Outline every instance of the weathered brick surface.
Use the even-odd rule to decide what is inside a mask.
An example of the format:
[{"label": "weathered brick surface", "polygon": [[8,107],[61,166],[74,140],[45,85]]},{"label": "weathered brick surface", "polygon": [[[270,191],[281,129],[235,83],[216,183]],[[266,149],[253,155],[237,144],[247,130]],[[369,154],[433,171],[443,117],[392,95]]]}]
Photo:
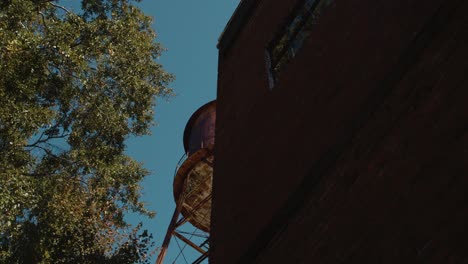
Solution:
[{"label": "weathered brick surface", "polygon": [[211,239],[211,263],[248,263],[254,261],[261,263],[464,263],[468,262],[468,179],[468,15],[468,3],[457,0],[425,0],[363,1],[338,0],[326,10],[300,53],[282,72],[280,81],[273,91],[268,90],[264,59],[264,50],[297,1],[269,1],[263,0],[229,50],[220,54],[218,88],[214,188]]}]

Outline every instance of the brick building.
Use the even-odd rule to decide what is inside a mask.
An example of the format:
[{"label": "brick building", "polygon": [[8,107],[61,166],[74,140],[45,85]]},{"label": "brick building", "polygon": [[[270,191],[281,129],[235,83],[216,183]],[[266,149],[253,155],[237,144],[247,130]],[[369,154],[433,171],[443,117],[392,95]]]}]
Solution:
[{"label": "brick building", "polygon": [[468,15],[468,0],[395,0],[391,1],[349,0],[242,0],[219,41],[219,65],[216,136],[210,262],[218,264],[246,263],[468,263]]}]

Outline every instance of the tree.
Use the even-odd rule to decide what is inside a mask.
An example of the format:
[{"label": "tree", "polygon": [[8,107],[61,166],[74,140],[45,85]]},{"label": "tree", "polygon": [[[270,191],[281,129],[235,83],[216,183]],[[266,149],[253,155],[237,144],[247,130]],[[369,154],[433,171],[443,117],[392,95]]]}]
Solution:
[{"label": "tree", "polygon": [[0,3],[0,263],[124,263],[145,262],[151,243],[151,237],[140,225],[133,227],[124,221],[124,215],[130,212],[153,216],[141,201],[139,183],[148,173],[141,164],[124,154],[126,138],[148,134],[153,121],[153,111],[156,97],[166,98],[172,95],[172,90],[167,86],[173,78],[156,61],[164,49],[154,41],[156,36],[151,27],[152,20],[128,0],[82,0],[80,12],[73,12],[57,0],[8,0]]}]

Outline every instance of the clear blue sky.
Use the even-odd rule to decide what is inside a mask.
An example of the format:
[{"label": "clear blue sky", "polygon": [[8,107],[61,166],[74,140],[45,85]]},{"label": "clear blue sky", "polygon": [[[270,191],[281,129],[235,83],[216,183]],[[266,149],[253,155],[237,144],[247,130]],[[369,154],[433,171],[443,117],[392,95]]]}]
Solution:
[{"label": "clear blue sky", "polygon": [[[160,63],[170,72],[176,75],[176,81],[171,84],[178,95],[169,101],[159,100],[157,105],[155,118],[158,125],[152,129],[153,135],[141,138],[137,138],[129,140],[127,153],[144,164],[151,171],[151,175],[143,182],[143,199],[157,214],[154,219],[147,219],[143,217],[132,216],[128,219],[135,224],[142,221],[147,229],[154,234],[157,246],[161,245],[175,206],[172,191],[173,174],[176,165],[183,152],[182,136],[186,123],[193,112],[207,102],[216,98],[216,86],[218,50],[216,48],[218,38],[240,0],[230,0],[226,1],[214,0],[195,1],[191,0],[182,1],[178,0],[146,0],[139,4],[145,13],[154,18],[154,27],[158,35],[157,41],[162,43],[168,50],[160,59]],[[179,252],[177,245],[173,239],[164,263],[173,263],[173,259]],[[187,251],[186,256],[189,262],[199,255]],[[176,263],[186,263],[181,256]]]}]

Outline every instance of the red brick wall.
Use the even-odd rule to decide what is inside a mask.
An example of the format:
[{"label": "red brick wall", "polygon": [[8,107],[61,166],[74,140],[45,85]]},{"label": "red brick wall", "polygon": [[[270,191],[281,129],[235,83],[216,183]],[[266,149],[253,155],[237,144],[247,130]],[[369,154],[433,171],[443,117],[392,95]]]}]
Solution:
[{"label": "red brick wall", "polygon": [[468,134],[468,19],[468,3],[457,0],[417,0],[369,1],[337,0],[325,11],[297,57],[284,68],[279,83],[271,92],[268,88],[263,51],[294,6],[296,1],[263,0],[228,51],[220,50],[217,108],[214,184],[211,242],[211,263],[247,263],[255,260],[262,263],[334,263],[346,262],[400,263],[404,260],[443,263],[468,261],[468,254],[461,249],[467,248],[468,196]]}]

